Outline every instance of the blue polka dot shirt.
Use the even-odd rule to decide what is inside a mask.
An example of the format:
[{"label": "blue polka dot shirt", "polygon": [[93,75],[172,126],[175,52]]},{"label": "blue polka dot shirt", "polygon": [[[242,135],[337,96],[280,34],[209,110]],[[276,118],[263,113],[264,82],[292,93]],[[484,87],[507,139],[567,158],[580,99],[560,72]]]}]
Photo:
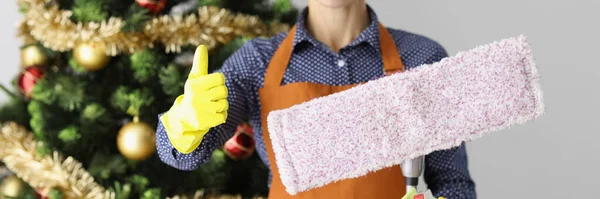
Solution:
[{"label": "blue polka dot shirt", "polygon": [[[258,89],[262,87],[266,68],[273,54],[288,33],[282,33],[271,38],[257,38],[249,41],[229,58],[219,70],[226,76],[226,85],[229,91],[228,99],[230,106],[226,123],[211,129],[204,137],[199,147],[189,154],[182,154],[175,149],[170,142],[163,124],[160,121],[157,130],[157,151],[162,161],[171,166],[181,170],[193,170],[209,160],[214,150],[221,147],[234,133],[238,124],[247,118],[254,129],[254,136],[257,152],[265,164],[269,165],[265,147],[262,137],[262,132],[258,94]],[[305,26],[305,17],[308,12],[305,8],[296,22],[297,30],[294,36],[294,51],[283,80],[282,84],[297,82],[310,82],[333,85],[344,85],[364,82],[383,77],[383,66],[380,54],[379,41],[378,19],[371,7],[367,6],[370,16],[371,24],[351,43],[336,53],[310,35]],[[425,160],[426,164],[424,178],[429,187],[436,197],[442,196],[453,199],[467,199],[476,198],[475,185],[469,174],[466,150],[464,144],[456,148],[434,152],[426,156]],[[407,70],[423,65],[436,62],[447,56],[445,49],[436,42],[423,36],[401,30],[387,28],[395,41],[402,60]]]}]

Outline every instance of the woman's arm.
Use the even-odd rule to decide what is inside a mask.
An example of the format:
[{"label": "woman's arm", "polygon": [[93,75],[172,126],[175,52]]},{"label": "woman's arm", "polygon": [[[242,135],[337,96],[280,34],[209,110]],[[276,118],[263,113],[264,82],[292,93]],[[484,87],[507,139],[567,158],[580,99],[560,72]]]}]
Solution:
[{"label": "woman's arm", "polygon": [[235,132],[237,126],[248,113],[248,93],[253,83],[252,73],[251,72],[253,61],[249,60],[254,49],[252,42],[248,42],[225,61],[223,67],[217,71],[223,73],[225,77],[225,85],[228,90],[227,100],[229,104],[229,108],[227,114],[227,118],[225,123],[210,129],[208,133],[203,137],[199,146],[190,153],[184,154],[175,149],[168,137],[168,133],[177,133],[175,132],[167,132],[160,118],[156,133],[157,152],[160,158],[163,162],[175,168],[182,170],[192,170],[196,169],[201,165],[209,161],[213,153],[217,148],[222,147],[225,142],[232,137]]},{"label": "woman's arm", "polygon": [[475,199],[476,197],[475,184],[470,175],[468,168],[468,161],[465,144],[460,145],[462,146],[446,150],[438,151],[428,154],[425,158],[425,168],[424,177],[428,187],[436,197],[471,199]]}]

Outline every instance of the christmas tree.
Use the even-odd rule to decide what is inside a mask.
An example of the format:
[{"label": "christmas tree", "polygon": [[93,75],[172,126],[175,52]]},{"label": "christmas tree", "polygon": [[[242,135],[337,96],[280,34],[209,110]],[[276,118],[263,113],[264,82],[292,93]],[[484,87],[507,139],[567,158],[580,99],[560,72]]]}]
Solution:
[{"label": "christmas tree", "polygon": [[[0,192],[14,198],[217,198],[241,197],[248,198],[267,196],[268,170],[253,151],[230,151],[227,145],[214,153],[211,161],[195,171],[180,171],[161,162],[155,152],[155,132],[159,114],[169,109],[175,98],[183,92],[183,86],[192,64],[194,51],[198,45],[207,45],[210,55],[210,70],[217,70],[225,60],[245,42],[256,37],[269,37],[289,29],[298,13],[288,0],[75,0],[17,0],[24,19],[19,26],[19,36],[23,41],[21,52],[21,72],[15,75],[13,87],[0,86],[12,99],[0,108],[0,163],[14,175],[1,175]],[[247,125],[241,124],[238,140],[251,138]]]}]

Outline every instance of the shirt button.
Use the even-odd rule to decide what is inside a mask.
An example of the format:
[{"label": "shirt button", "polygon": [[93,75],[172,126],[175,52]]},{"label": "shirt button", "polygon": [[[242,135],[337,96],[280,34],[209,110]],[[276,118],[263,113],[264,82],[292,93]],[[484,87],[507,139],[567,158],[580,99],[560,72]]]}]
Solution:
[{"label": "shirt button", "polygon": [[338,60],[337,65],[337,66],[342,67],[346,65],[344,64],[346,64],[344,60]]}]

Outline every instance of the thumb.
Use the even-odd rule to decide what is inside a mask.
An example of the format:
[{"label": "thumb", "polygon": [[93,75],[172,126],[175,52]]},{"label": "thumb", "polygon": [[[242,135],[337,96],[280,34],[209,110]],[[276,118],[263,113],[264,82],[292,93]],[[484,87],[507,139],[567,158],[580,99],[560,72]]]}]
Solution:
[{"label": "thumb", "polygon": [[208,74],[208,54],[206,46],[202,45],[198,46],[195,52],[192,68],[189,74],[189,78],[194,78],[206,75]]}]

